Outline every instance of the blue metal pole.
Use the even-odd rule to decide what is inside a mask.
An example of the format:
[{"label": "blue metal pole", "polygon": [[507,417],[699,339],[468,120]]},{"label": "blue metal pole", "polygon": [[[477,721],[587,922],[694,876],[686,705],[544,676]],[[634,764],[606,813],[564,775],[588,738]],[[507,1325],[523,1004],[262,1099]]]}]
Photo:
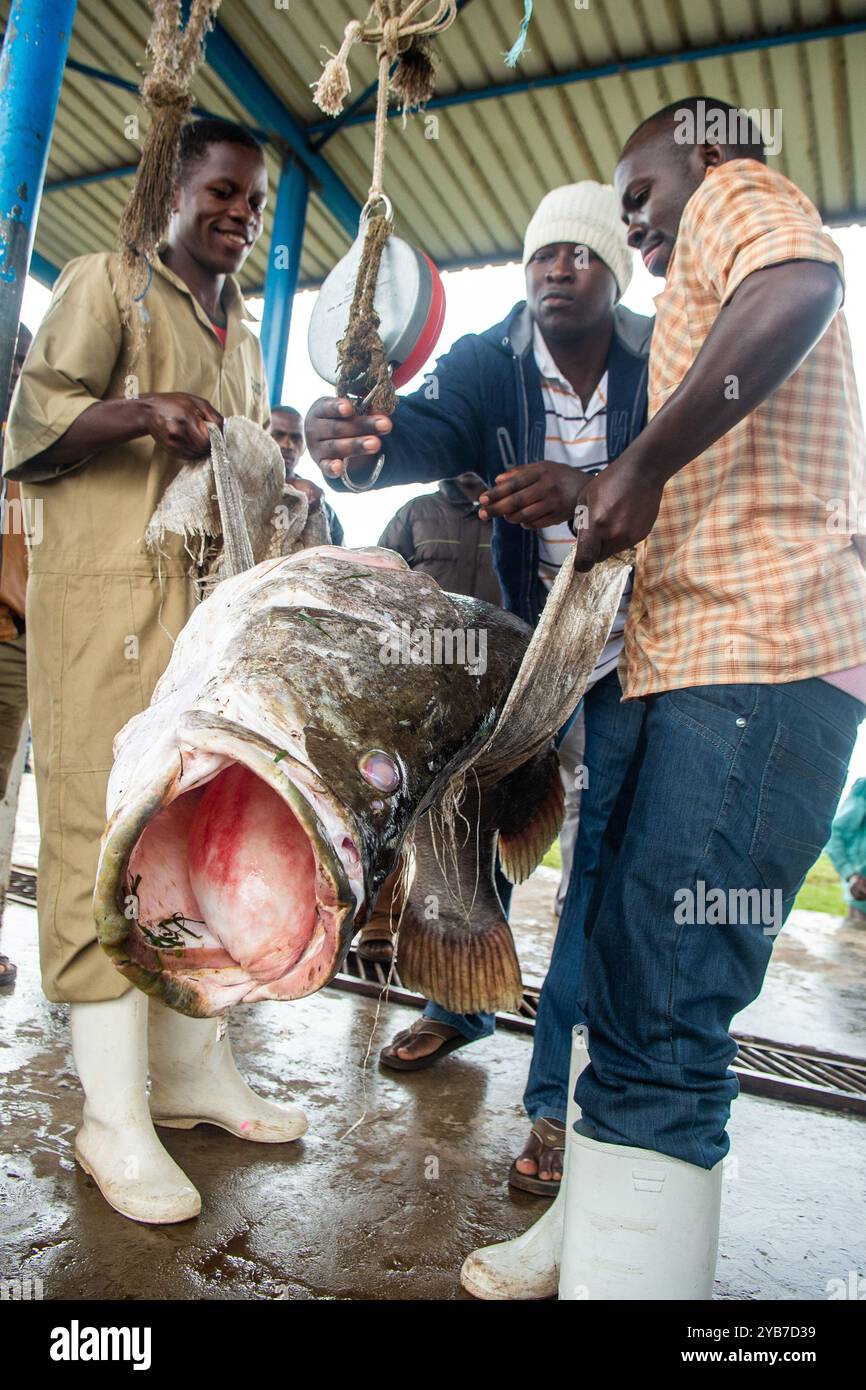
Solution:
[{"label": "blue metal pole", "polygon": [[0,404],[6,401],[26,276],[29,268],[50,143],[77,0],[13,0],[0,57]]},{"label": "blue metal pole", "polygon": [[305,168],[296,160],[290,159],[283,167],[277,192],[264,292],[264,308],[261,330],[261,340],[271,404],[279,403],[282,391],[294,297],[299,277],[302,246],[309,190],[309,177]]}]

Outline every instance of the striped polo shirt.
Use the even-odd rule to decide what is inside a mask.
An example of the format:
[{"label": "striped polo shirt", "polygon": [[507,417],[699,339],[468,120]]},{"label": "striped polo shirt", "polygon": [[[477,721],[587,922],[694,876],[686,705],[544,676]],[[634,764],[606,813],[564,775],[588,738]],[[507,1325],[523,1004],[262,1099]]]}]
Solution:
[{"label": "striped polo shirt", "polygon": [[[533,330],[534,357],[540,373],[545,415],[544,459],[579,469],[589,475],[595,475],[607,466],[607,410],[608,376],[605,372],[586,408],[568,380],[562,375],[536,323]],[[539,577],[547,590],[551,588],[569,548],[575,544],[575,539],[566,522],[538,530],[539,550]],[[623,647],[623,633],[633,583],[630,576],[607,641],[588,684],[588,689],[616,666]]]}]

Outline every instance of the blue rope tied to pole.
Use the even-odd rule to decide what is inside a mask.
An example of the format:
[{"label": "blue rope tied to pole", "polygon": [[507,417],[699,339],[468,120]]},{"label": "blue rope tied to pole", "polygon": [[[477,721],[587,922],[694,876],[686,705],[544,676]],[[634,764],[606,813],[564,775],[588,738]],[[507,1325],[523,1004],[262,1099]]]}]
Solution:
[{"label": "blue rope tied to pole", "polygon": [[528,28],[532,14],[533,0],[524,0],[524,16],[517,39],[505,59],[506,67],[515,68],[523,52],[526,40]]}]

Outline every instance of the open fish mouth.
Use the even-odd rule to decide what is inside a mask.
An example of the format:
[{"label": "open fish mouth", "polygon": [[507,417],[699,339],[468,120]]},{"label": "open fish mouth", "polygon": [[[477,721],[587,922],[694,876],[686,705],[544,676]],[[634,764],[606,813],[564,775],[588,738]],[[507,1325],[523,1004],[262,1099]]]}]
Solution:
[{"label": "open fish mouth", "polygon": [[255,734],[217,715],[193,710],[182,719],[169,745],[155,751],[156,773],[140,781],[141,792],[121,805],[105,831],[94,902],[99,939],[119,970],[139,987],[179,1011],[197,1017],[219,1015],[239,1003],[300,998],[327,984],[342,963],[365,892],[360,835],[348,810],[321,785],[314,771]]}]

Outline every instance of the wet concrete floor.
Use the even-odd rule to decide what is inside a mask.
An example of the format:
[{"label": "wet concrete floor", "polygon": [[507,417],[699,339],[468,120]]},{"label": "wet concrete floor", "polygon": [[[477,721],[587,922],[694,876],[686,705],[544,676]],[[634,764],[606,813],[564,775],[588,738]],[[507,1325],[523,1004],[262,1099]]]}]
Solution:
[{"label": "wet concrete floor", "polygon": [[[524,1230],[545,1207],[542,1199],[510,1193],[504,1179],[528,1129],[520,1103],[532,1037],[502,1031],[421,1074],[382,1073],[375,1064],[379,1046],[416,1015],[406,1006],[382,1004],[367,1072],[363,1067],[376,1017],[376,1001],[328,989],[307,1000],[237,1009],[231,1025],[240,1068],[261,1094],[302,1103],[311,1121],[307,1137],[279,1148],[244,1143],[215,1128],[160,1132],[167,1147],[202,1192],[203,1215],[180,1226],[147,1228],[115,1215],[71,1157],[82,1098],[69,1054],[65,1006],[47,1003],[39,990],[35,911],[9,903],[2,935],[3,948],[19,965],[18,985],[0,996],[0,1279],[39,1277],[47,1299],[458,1299],[460,1262],[471,1248]],[[866,1269],[866,1121],[744,1096],[733,1109],[717,1287],[719,1299],[823,1299],[834,1281]],[[825,917],[796,923],[787,949],[780,941],[767,991],[743,1029],[795,1041],[818,1041],[864,1055],[863,1004],[853,986],[864,965],[842,924]],[[521,893],[517,915],[529,974],[543,973],[555,875],[541,874]],[[783,1004],[790,995],[796,1006],[786,1015]]]}]

